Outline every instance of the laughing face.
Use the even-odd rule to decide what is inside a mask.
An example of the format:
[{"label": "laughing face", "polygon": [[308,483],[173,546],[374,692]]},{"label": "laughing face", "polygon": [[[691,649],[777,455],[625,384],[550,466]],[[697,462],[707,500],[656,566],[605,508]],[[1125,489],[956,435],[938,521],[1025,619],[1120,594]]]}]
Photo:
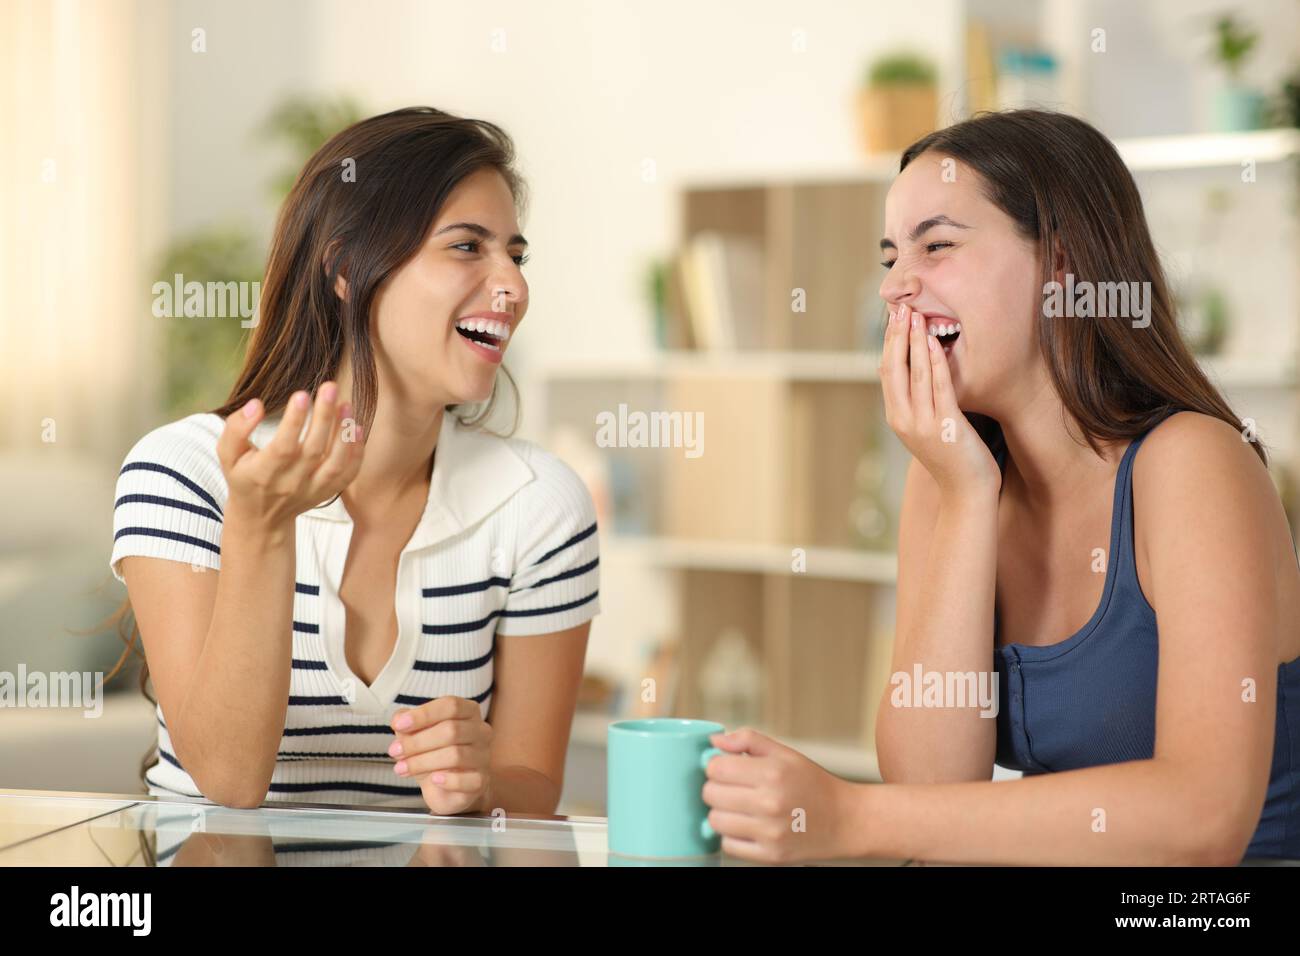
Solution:
[{"label": "laughing face", "polygon": [[505,179],[494,169],[483,167],[461,180],[444,203],[419,250],[382,284],[373,305],[374,347],[378,370],[385,387],[399,402],[432,408],[453,404],[482,402],[490,398],[496,373],[528,307],[528,286],[521,272],[527,243],[520,234],[515,203]]},{"label": "laughing face", "polygon": [[892,309],[906,302],[940,338],[951,372],[956,399],[964,411],[996,415],[1014,393],[1036,377],[1024,374],[1039,361],[1034,322],[1042,300],[1035,244],[1018,233],[1014,221],[984,196],[981,177],[966,165],[931,151],[914,159],[892,184],[886,200],[882,261],[889,270],[879,292]]}]

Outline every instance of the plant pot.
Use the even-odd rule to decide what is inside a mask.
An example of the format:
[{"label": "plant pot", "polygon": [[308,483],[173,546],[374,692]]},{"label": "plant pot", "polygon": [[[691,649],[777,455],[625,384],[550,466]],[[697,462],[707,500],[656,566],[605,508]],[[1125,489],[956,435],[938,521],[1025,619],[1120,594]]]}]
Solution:
[{"label": "plant pot", "polygon": [[868,155],[899,152],[923,136],[935,130],[938,107],[937,87],[930,85],[899,85],[862,89],[859,93],[859,116],[862,147]]},{"label": "plant pot", "polygon": [[1263,128],[1264,122],[1265,96],[1257,90],[1238,86],[1227,86],[1216,90],[1213,101],[1213,126],[1216,131],[1227,132],[1253,130]]}]

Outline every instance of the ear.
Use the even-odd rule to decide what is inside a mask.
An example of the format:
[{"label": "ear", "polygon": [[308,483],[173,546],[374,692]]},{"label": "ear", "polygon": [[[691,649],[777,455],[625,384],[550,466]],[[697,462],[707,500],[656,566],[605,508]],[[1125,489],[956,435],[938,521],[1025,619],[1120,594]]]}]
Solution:
[{"label": "ear", "polygon": [[[338,251],[339,241],[335,240],[329,243],[322,257],[322,268],[328,278],[333,260]],[[347,302],[348,284],[341,268],[339,274],[335,277],[334,288],[335,294],[341,299]]]},{"label": "ear", "polygon": [[1062,284],[1064,284],[1064,275],[1066,267],[1066,259],[1065,250],[1058,239],[1054,244],[1054,249],[1052,267],[1053,277]]}]

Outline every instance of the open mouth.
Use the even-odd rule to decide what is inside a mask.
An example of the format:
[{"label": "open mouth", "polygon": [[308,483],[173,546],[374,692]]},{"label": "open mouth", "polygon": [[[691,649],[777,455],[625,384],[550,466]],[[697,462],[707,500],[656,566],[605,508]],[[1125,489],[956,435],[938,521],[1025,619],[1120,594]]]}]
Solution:
[{"label": "open mouth", "polygon": [[501,351],[510,335],[509,324],[500,321],[469,318],[460,320],[455,327],[456,332],[464,338],[484,348],[494,351]]},{"label": "open mouth", "polygon": [[929,333],[935,336],[946,353],[950,353],[953,346],[956,342],[961,333],[961,326],[959,322],[929,322],[928,327]]}]

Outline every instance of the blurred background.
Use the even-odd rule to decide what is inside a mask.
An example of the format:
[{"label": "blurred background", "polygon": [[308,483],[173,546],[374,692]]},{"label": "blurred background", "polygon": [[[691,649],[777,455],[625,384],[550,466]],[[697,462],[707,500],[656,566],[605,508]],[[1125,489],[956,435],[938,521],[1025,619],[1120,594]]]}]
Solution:
[{"label": "blurred background", "polygon": [[[514,138],[532,197],[524,227],[532,245],[530,314],[507,363],[521,386],[521,435],[561,454],[588,482],[600,510],[603,612],[594,624],[561,813],[603,813],[605,724],[624,715],[688,715],[762,727],[846,778],[876,780],[873,715],[889,674],[897,509],[908,455],[884,425],[875,373],[883,312],[878,248],[885,196],[903,146],[976,110],[1035,105],[1076,113],[1113,138],[1138,178],[1157,245],[1178,291],[1185,333],[1207,369],[1272,450],[1273,474],[1295,527],[1300,464],[1296,242],[1300,200],[1300,3],[1295,0],[920,0],[906,4],[760,0],[640,4],[499,0],[486,9],[434,1],[0,0],[0,156],[0,396],[0,672],[111,671],[123,647],[112,631],[91,631],[126,595],[108,571],[115,479],[124,454],[146,430],[225,401],[248,332],[237,318],[155,317],[152,286],[177,274],[207,282],[259,280],[275,212],[303,160],[331,133],[360,117],[418,103],[500,123]],[[133,792],[156,725],[129,667],[110,681],[102,717],[87,720],[80,710],[0,708],[0,787]],[[597,443],[597,416],[620,408],[704,414],[706,454],[693,459],[678,448],[606,448]]]}]

